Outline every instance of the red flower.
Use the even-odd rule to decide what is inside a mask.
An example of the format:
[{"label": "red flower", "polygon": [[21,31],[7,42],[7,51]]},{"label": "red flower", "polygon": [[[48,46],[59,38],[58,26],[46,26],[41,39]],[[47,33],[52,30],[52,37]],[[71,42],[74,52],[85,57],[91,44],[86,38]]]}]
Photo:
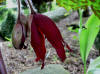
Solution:
[{"label": "red flower", "polygon": [[29,22],[31,27],[31,44],[34,49],[35,52],[37,56],[37,60],[42,60],[43,64],[42,65],[42,69],[44,66],[44,62],[46,51],[45,44],[45,40],[44,35],[45,35],[47,39],[52,45],[56,50],[57,53],[61,60],[62,61],[64,61],[66,58],[64,47],[65,44],[67,48],[71,51],[70,47],[66,44],[68,43],[65,43],[63,39],[59,30],[56,25],[51,19],[46,16],[41,14],[35,13],[36,14],[32,14],[30,15],[30,19],[32,23],[31,24],[29,20]]}]

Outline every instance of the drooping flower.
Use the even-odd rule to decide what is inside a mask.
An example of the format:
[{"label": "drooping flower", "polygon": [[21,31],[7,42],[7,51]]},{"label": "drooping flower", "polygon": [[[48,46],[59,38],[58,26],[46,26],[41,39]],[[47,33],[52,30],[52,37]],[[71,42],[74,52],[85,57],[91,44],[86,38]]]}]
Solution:
[{"label": "drooping flower", "polygon": [[63,61],[64,61],[66,57],[65,54],[64,45],[66,44],[67,48],[71,51],[70,47],[67,45],[67,43],[65,43],[63,39],[59,30],[56,25],[51,19],[44,15],[40,14],[36,13],[38,14],[34,14],[34,17],[36,25],[37,25],[44,34],[48,40],[56,50],[58,55],[61,59]]},{"label": "drooping flower", "polygon": [[66,58],[64,47],[65,46],[71,51],[72,51],[66,42],[64,42],[64,41],[59,30],[54,22],[48,17],[44,15],[34,12],[33,8],[32,7],[31,2],[28,0],[27,0],[29,4],[31,10],[31,14],[29,16],[29,22],[28,20],[31,34],[31,44],[35,52],[37,57],[36,59],[37,61],[42,60],[43,63],[42,64],[41,70],[44,66],[44,63],[46,51],[45,44],[45,40],[44,35],[47,39],[52,45],[56,50],[57,53],[61,60],[62,61],[64,61]]},{"label": "drooping flower", "polygon": [[61,60],[62,61],[64,61],[66,58],[64,47],[65,46],[71,51],[72,51],[66,42],[64,42],[64,41],[59,30],[56,25],[51,19],[44,15],[37,13],[30,15],[32,16],[31,20],[32,18],[31,29],[31,44],[34,49],[34,50],[36,53],[38,59],[39,61],[39,59],[43,61],[43,63],[42,68],[43,68],[45,56],[46,51],[45,46],[44,34],[47,39],[52,45],[56,50],[57,53]]}]

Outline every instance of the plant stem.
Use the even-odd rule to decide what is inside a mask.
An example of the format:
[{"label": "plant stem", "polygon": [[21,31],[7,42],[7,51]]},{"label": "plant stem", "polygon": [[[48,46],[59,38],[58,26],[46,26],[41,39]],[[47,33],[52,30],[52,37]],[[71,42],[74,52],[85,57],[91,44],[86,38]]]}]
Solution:
[{"label": "plant stem", "polygon": [[18,20],[20,20],[20,2],[21,1],[17,0],[18,6]]},{"label": "plant stem", "polygon": [[7,74],[7,72],[4,62],[1,51],[0,49],[0,74]]},{"label": "plant stem", "polygon": [[84,63],[84,74],[86,74],[86,60]]},{"label": "plant stem", "polygon": [[29,1],[31,0],[27,0],[28,3],[31,11],[31,14],[34,14],[35,12],[33,9],[32,3]]}]

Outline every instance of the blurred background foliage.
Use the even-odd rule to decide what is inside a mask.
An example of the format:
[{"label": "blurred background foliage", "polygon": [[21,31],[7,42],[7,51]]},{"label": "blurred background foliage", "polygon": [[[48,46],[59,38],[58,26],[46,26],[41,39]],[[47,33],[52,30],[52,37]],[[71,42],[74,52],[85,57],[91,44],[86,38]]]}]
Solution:
[{"label": "blurred background foliage", "polygon": [[11,34],[13,27],[15,23],[15,14],[14,16],[11,10],[10,9],[7,13],[5,18],[1,24],[0,32],[1,36],[5,39],[7,36],[7,38],[11,38]]},{"label": "blurred background foliage", "polygon": [[[12,37],[11,36],[11,35],[13,27],[14,26],[16,22],[16,19],[17,15],[16,17],[17,13],[17,4],[16,0],[6,0],[6,3],[2,5],[0,5],[0,35],[3,39],[7,40]],[[56,3],[56,0],[32,0],[33,4],[34,7],[37,12],[42,13],[43,13],[57,9],[59,7]],[[27,6],[27,2],[26,4],[25,0],[21,0],[21,4],[22,12],[26,15],[30,14],[29,13],[29,10]]]}]

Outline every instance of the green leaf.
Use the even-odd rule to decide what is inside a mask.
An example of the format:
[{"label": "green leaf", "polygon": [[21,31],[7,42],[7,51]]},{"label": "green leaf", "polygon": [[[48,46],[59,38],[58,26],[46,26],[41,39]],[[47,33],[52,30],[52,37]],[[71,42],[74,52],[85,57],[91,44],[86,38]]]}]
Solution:
[{"label": "green leaf", "polygon": [[100,20],[99,20],[93,13],[88,20],[85,26],[86,26],[86,29],[82,29],[81,33],[80,34],[80,51],[83,62],[85,63],[89,54],[91,48],[97,35],[99,31]]},{"label": "green leaf", "polygon": [[64,7],[67,11],[68,9],[68,11],[72,9],[77,10],[79,8],[83,8],[84,9],[88,6],[95,4],[98,4],[95,6],[98,6],[100,4],[95,1],[93,4],[93,1],[89,0],[56,0],[58,4],[58,5]]},{"label": "green leaf", "polygon": [[96,58],[92,63],[91,62],[87,71],[87,74],[99,74],[100,72],[100,57]]},{"label": "green leaf", "polygon": [[92,10],[96,16],[100,19],[100,0],[56,0],[56,1],[60,7],[64,7],[67,11],[74,10],[78,10],[79,8],[84,9],[86,9],[88,6],[91,7]]}]

